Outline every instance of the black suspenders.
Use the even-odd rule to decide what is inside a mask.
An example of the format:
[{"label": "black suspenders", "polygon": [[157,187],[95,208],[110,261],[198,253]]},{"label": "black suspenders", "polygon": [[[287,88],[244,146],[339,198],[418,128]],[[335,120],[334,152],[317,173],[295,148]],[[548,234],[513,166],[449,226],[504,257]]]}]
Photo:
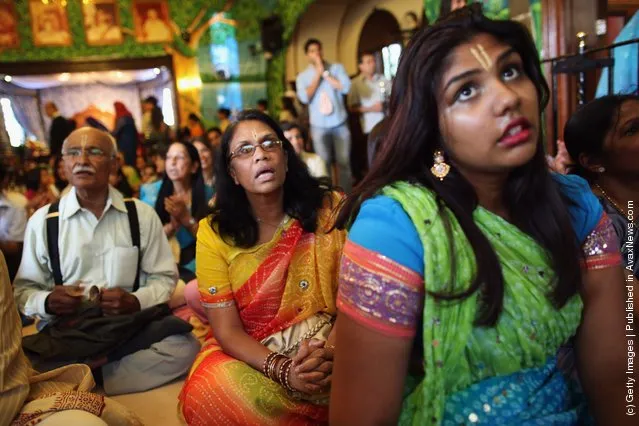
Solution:
[{"label": "black suspenders", "polygon": [[[58,241],[59,233],[59,200],[50,205],[46,218],[47,238],[47,245],[52,267],[52,272],[55,285],[62,285],[64,284],[60,263],[60,257]],[[140,236],[139,221],[136,207],[133,199],[125,199],[125,202],[133,246],[138,249],[138,261],[135,279],[133,286],[133,293],[139,289],[140,281],[141,258],[142,254],[140,248]]]}]

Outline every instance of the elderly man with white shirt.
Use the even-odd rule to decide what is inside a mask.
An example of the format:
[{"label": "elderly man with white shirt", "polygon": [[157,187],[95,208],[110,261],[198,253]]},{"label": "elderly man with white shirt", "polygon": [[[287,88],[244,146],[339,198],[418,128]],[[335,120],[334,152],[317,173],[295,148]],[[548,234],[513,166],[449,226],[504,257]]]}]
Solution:
[{"label": "elderly man with white shirt", "polygon": [[[25,315],[37,317],[45,321],[77,312],[82,301],[81,287],[97,287],[100,291],[100,306],[104,315],[126,315],[167,302],[176,286],[177,274],[172,253],[158,217],[152,208],[137,200],[127,202],[136,213],[139,231],[136,244],[129,208],[121,194],[108,184],[110,172],[116,168],[116,142],[109,134],[93,128],[82,128],[71,133],[64,143],[62,151],[65,167],[73,189],[59,201],[57,212],[52,212],[49,205],[39,209],[28,222],[24,243],[23,258],[14,283],[14,294],[19,308]],[[106,394],[114,394],[143,391],[162,385],[187,372],[199,349],[199,343],[189,334],[179,334],[166,337],[148,348],[140,350],[101,367]],[[51,229],[46,222],[55,219],[58,229],[58,244],[47,244]]]}]

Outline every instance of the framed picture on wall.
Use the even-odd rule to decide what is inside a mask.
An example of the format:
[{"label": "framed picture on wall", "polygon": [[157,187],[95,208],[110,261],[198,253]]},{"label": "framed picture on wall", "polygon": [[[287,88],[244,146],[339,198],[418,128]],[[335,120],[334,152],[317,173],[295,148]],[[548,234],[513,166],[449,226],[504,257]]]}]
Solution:
[{"label": "framed picture on wall", "polygon": [[19,47],[18,24],[18,20],[14,2],[13,0],[0,0],[0,48],[10,48]]},{"label": "framed picture on wall", "polygon": [[133,0],[133,12],[136,40],[141,43],[157,43],[170,42],[173,38],[173,32],[171,28],[169,10],[168,5],[166,0]]},{"label": "framed picture on wall", "polygon": [[123,40],[123,35],[121,30],[118,10],[118,6],[116,0],[94,0],[90,2],[82,2],[83,19],[87,44],[91,46],[96,46],[121,44]]},{"label": "framed picture on wall", "polygon": [[66,5],[64,6],[60,2],[46,4],[39,0],[29,0],[29,7],[34,46],[68,46],[72,44],[72,39],[70,31]]}]

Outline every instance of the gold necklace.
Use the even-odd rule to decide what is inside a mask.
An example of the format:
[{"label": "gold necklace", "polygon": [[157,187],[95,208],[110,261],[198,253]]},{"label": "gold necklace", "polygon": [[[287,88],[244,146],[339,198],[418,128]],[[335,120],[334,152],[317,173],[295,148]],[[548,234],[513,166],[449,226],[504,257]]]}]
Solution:
[{"label": "gold necklace", "polygon": [[[595,183],[594,185],[597,189],[612,206],[627,220],[629,220],[626,211],[613,200],[612,197],[607,194],[600,185]],[[630,222],[634,223],[634,219]]]},{"label": "gold necklace", "polygon": [[282,220],[279,225],[277,225],[264,221],[260,218],[256,218],[256,221],[261,224],[267,225],[277,229],[279,229],[285,225],[289,218],[288,214],[285,214]]}]

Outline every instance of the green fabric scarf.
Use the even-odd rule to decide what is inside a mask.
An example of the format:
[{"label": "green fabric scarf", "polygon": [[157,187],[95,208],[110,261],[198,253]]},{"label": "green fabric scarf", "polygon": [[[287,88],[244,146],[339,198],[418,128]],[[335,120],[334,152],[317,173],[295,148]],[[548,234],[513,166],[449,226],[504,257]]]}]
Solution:
[{"label": "green fabric scarf", "polygon": [[[400,420],[400,425],[440,424],[447,396],[487,378],[510,374],[524,369],[542,366],[576,331],[581,319],[582,303],[580,297],[574,297],[559,311],[554,308],[548,296],[552,288],[554,277],[546,251],[529,236],[502,218],[479,206],[473,213],[474,221],[488,238],[500,261],[505,283],[504,308],[496,326],[490,328],[474,326],[478,305],[478,294],[457,302],[437,302],[434,297],[426,295],[423,310],[424,377],[418,379],[405,399]],[[451,282],[451,255],[448,235],[439,212],[435,193],[423,187],[400,182],[384,189],[383,194],[398,201],[409,216],[416,228],[424,249],[424,278],[426,290],[436,292],[459,292],[469,287],[476,272],[474,253],[454,214],[446,208],[454,241],[456,280]]]}]

